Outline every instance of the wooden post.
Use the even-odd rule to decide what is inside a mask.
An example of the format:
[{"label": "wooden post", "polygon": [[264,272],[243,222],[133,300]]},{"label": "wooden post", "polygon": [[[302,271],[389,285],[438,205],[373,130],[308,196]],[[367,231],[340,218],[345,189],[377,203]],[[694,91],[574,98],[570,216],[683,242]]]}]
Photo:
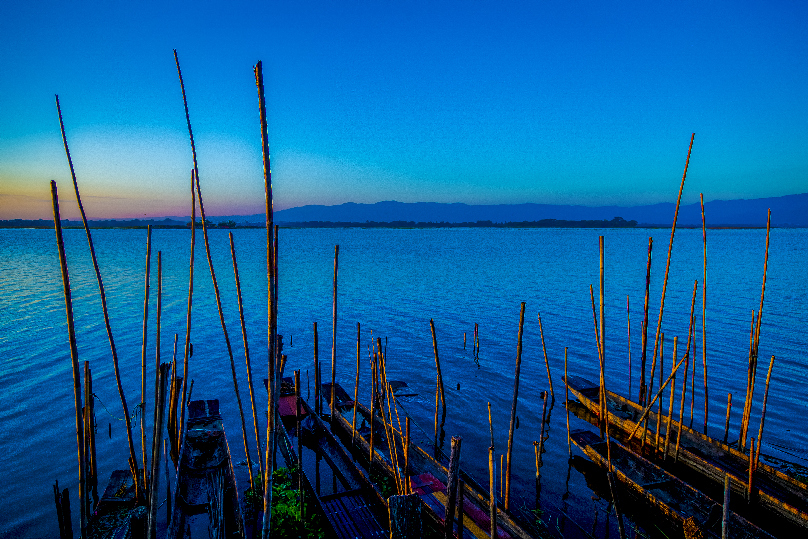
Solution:
[{"label": "wooden post", "polygon": [[358,387],[360,371],[360,349],[361,342],[360,333],[361,327],[359,322],[357,322],[357,340],[356,349],[357,355],[356,372],[355,385],[352,430],[352,437],[351,441],[353,447],[355,438],[356,428],[357,405],[358,401]]},{"label": "wooden post", "polygon": [[537,313],[540,330],[540,334],[541,338],[543,354],[545,362],[550,390],[552,397],[554,403],[554,393],[552,380],[550,372],[549,363],[547,354],[546,350],[545,341],[543,334],[543,329],[541,320],[540,313]]},{"label": "wooden post", "polygon": [[142,458],[143,468],[143,481],[145,496],[148,500],[149,494],[147,484],[149,486],[146,442],[147,442],[145,418],[146,414],[146,357],[149,301],[150,281],[151,241],[151,225],[147,225],[147,238],[146,261],[144,293],[142,330],[141,365],[141,384],[140,421]]},{"label": "wooden post", "polygon": [[451,449],[450,458],[447,481],[447,496],[448,500],[446,506],[444,534],[446,539],[450,539],[454,537],[453,531],[458,485],[460,456],[461,444],[462,438],[453,436],[451,440]]},{"label": "wooden post", "polygon": [[649,304],[650,282],[650,273],[652,257],[651,256],[652,252],[653,238],[649,237],[648,253],[647,260],[646,285],[644,305],[644,317],[642,325],[642,333],[641,344],[642,348],[641,361],[641,371],[639,403],[644,406],[648,391],[645,384],[645,376],[647,353],[647,336],[648,322]]},{"label": "wooden post", "polygon": [[518,391],[521,362],[523,328],[525,307],[525,302],[521,302],[520,317],[518,330],[517,349],[514,384],[514,391],[512,405],[507,451],[506,474],[505,480],[504,505],[505,510],[509,509],[510,480],[511,472],[512,451],[516,417],[516,409],[518,398]]},{"label": "wooden post", "polygon": [[495,464],[494,447],[493,445],[489,447],[489,509],[490,527],[490,536],[492,539],[496,539],[497,535],[497,504],[495,480]]},{"label": "wooden post", "polygon": [[700,194],[702,221],[703,243],[703,270],[702,293],[702,349],[703,369],[704,391],[704,428],[703,433],[707,435],[708,413],[708,402],[707,363],[706,332],[706,299],[707,295],[706,288],[707,266],[707,253],[706,230],[704,210],[703,194]]},{"label": "wooden post", "polygon": [[769,385],[775,356],[772,356],[770,362],[767,375],[764,394],[764,398],[762,408],[761,418],[758,436],[758,441],[757,452],[755,460],[755,468],[758,465],[762,442],[762,435],[766,412],[767,401]]},{"label": "wooden post", "polygon": [[267,125],[263,78],[262,64],[259,60],[254,69],[258,94],[265,186],[266,216],[267,250],[268,302],[268,342],[269,346],[268,363],[268,416],[264,482],[264,500],[262,534],[262,539],[269,539],[271,532],[270,528],[272,497],[272,472],[275,464],[269,461],[274,456],[271,448],[270,437],[274,437],[275,420],[274,395],[275,390],[274,383],[276,368],[275,363],[276,341],[277,301],[275,282],[275,264],[273,235],[274,221],[270,160],[268,145]]},{"label": "wooden post", "polygon": [[421,512],[421,498],[416,494],[408,495],[396,495],[388,497],[390,539],[409,539],[423,536],[423,530]]},{"label": "wooden post", "polygon": [[722,523],[722,539],[729,539],[729,534],[728,524],[729,522],[729,508],[731,488],[730,487],[730,478],[729,474],[725,474],[724,479],[724,493],[723,500]]},{"label": "wooden post", "polygon": [[86,537],[87,516],[86,511],[86,458],[84,452],[85,445],[84,440],[84,425],[82,417],[82,401],[78,354],[75,334],[72,301],[72,296],[62,231],[56,182],[51,180],[51,191],[56,239],[59,255],[65,302],[68,334],[72,367],[75,411],[75,422],[77,438],[77,449],[79,468],[80,531],[82,539]]},{"label": "wooden post", "polygon": [[[125,419],[130,457],[135,464],[134,470],[137,475],[137,461],[131,429],[131,421],[125,396],[120,379],[120,374],[116,349],[112,332],[106,300],[105,291],[96,257],[91,233],[81,200],[80,194],[68,145],[58,97],[57,94],[56,102],[63,142],[73,182],[76,198],[81,215],[99,288],[102,310],[112,355],[114,371]],[[142,500],[141,484],[136,476],[134,482],[137,500]],[[80,504],[84,505],[84,496],[80,491]],[[52,183],[52,193],[55,193],[55,183]],[[82,528],[87,524],[85,517]]]},{"label": "wooden post", "polygon": [[[233,234],[229,231],[229,240],[235,280],[242,338],[245,352],[245,358],[247,373],[247,379],[254,425],[254,429],[259,467],[259,471],[263,472],[263,461],[261,458],[261,448],[260,435],[256,402],[252,375],[248,341],[245,322],[243,304],[240,282],[240,277],[238,269]],[[255,488],[254,482],[251,482],[251,486]]]},{"label": "wooden post", "polygon": [[336,361],[336,339],[337,317],[337,289],[338,267],[338,261],[339,245],[335,245],[334,258],[333,298],[332,325],[332,344],[331,387],[330,405],[331,413],[331,422],[334,423],[334,412],[336,408],[335,383]]},{"label": "wooden post", "polygon": [[572,458],[571,449],[570,422],[569,419],[569,391],[568,386],[567,363],[567,354],[569,348],[565,347],[564,356],[564,369],[565,391],[565,405],[566,413],[567,435],[569,458]]}]

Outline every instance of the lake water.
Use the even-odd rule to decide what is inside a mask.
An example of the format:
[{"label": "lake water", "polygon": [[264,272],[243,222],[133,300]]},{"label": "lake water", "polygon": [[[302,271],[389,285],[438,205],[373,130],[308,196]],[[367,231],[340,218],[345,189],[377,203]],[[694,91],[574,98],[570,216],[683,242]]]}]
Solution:
[{"label": "lake water", "polygon": [[[599,283],[598,236],[605,235],[606,387],[626,395],[629,383],[626,297],[630,297],[632,392],[636,400],[648,236],[654,236],[649,333],[651,348],[658,315],[670,230],[659,229],[282,229],[280,233],[279,332],[285,336],[288,372],[301,368],[305,393],[308,372],[313,385],[313,322],[318,322],[320,358],[330,365],[332,285],[334,245],[340,245],[337,344],[337,381],[353,389],[356,357],[356,322],[362,323],[361,401],[368,403],[369,375],[367,353],[371,330],[388,343],[388,378],[404,380],[420,395],[404,403],[418,426],[431,433],[434,409],[435,369],[429,320],[434,318],[447,397],[446,435],[463,436],[462,467],[487,485],[487,402],[491,401],[497,455],[506,447],[513,387],[520,303],[526,302],[518,411],[521,427],[515,432],[512,493],[518,504],[535,505],[533,440],[538,440],[542,409],[541,391],[549,389],[537,319],[540,312],[556,397],[542,469],[541,504],[545,519],[571,536],[584,535],[558,515],[560,508],[596,537],[617,528],[604,522],[607,504],[590,491],[582,474],[568,467],[562,376],[564,348],[568,347],[569,373],[597,380],[598,369],[588,285]],[[58,534],[52,487],[54,480],[71,491],[74,529],[78,530],[78,489],[71,368],[55,233],[51,230],[4,230],[0,232],[0,423],[3,478],[0,491],[7,508],[0,513],[0,536],[45,537]],[[757,431],[768,358],[775,356],[762,451],[805,463],[808,427],[803,420],[808,383],[808,293],[806,289],[808,230],[773,229],[771,237],[756,394],[750,430]],[[708,230],[708,274],[707,339],[711,434],[723,437],[727,392],[733,393],[730,437],[737,437],[746,381],[749,324],[760,299],[766,230]],[[103,486],[113,469],[126,468],[126,436],[96,284],[83,230],[65,230],[80,361],[90,360],[98,402],[98,471]],[[146,230],[96,230],[93,235],[106,291],[130,411],[139,399]],[[244,458],[230,370],[200,232],[197,241],[190,377],[195,380],[193,398],[219,398],[234,459]],[[170,361],[174,333],[184,338],[190,235],[186,230],[154,230],[148,353],[149,380],[153,378],[157,250],[163,253],[162,361]],[[234,230],[255,378],[266,376],[266,292],[265,231]],[[701,305],[702,243],[701,230],[678,230],[675,239],[662,327],[666,337],[666,369],[670,368],[673,335],[686,340],[693,281],[699,279],[698,313]],[[244,400],[248,396],[233,274],[226,231],[212,230],[211,246]],[[694,426],[703,423],[702,372],[698,363]],[[472,357],[473,324],[480,327],[479,366]],[[698,352],[701,356],[701,319],[698,315]],[[585,426],[573,417],[573,428]]]}]

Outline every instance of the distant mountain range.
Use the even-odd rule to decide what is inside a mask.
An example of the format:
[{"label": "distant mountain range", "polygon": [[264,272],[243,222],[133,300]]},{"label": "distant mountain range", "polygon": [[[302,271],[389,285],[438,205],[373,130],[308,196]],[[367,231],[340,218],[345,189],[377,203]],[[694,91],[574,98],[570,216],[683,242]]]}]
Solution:
[{"label": "distant mountain range", "polygon": [[[463,226],[473,224],[477,226],[507,225],[516,226],[601,226],[598,222],[610,222],[602,226],[633,226],[656,226],[671,227],[676,204],[667,203],[639,206],[608,206],[592,207],[576,205],[525,204],[472,205],[461,203],[440,203],[430,202],[408,203],[393,201],[385,201],[372,204],[348,203],[330,206],[308,205],[275,212],[275,223],[282,225],[311,227],[316,226],[407,226],[445,223]],[[705,203],[705,216],[708,227],[762,227],[766,225],[768,208],[772,210],[772,227],[808,227],[808,193],[778,197],[734,200],[716,200]],[[185,228],[191,217],[174,216],[163,219],[151,219],[91,221],[94,227],[124,227],[141,228],[149,224],[162,228]],[[231,226],[262,226],[265,222],[265,214],[246,215],[208,216],[209,222]],[[701,226],[701,204],[689,204],[680,206],[677,226]],[[52,221],[0,220],[0,227],[51,227]],[[66,226],[81,226],[80,221],[70,221]]]},{"label": "distant mountain range", "polygon": [[[535,221],[550,219],[569,221],[608,220],[618,217],[644,225],[671,226],[676,204],[667,203],[639,206],[608,206],[592,207],[576,205],[525,204],[473,205],[461,203],[436,203],[432,202],[406,203],[394,201],[385,201],[372,204],[346,203],[332,206],[308,205],[275,212],[275,221],[280,224],[322,221],[362,223],[367,221],[376,222],[404,221],[462,223],[466,222],[489,221],[496,223]],[[791,227],[808,227],[808,193],[746,200],[717,200],[705,203],[705,220],[709,226],[766,226],[768,208],[772,210],[772,226]],[[678,218],[678,226],[701,226],[701,206],[697,204],[681,205]],[[259,215],[228,218],[240,222],[263,222],[266,216]]]}]

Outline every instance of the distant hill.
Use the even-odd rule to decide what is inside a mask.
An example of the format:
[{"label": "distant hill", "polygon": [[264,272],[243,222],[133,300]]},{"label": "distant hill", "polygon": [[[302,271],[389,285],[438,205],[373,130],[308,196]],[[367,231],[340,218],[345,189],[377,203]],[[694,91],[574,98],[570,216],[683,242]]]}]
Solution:
[{"label": "distant hill", "polygon": [[[592,207],[573,205],[534,204],[472,205],[461,203],[436,203],[432,202],[406,203],[394,201],[386,201],[373,204],[346,203],[332,206],[310,205],[275,212],[275,221],[281,224],[321,221],[340,222],[389,222],[396,221],[461,223],[466,222],[489,221],[496,223],[536,221],[551,219],[568,221],[609,220],[618,217],[644,225],[671,226],[676,204],[668,203],[631,207],[623,206],[610,206]],[[808,227],[808,193],[795,195],[745,200],[717,200],[705,203],[705,215],[708,226],[765,226],[768,208],[772,209],[772,226]],[[678,226],[701,226],[701,209],[699,203],[680,206]],[[263,214],[241,217],[245,222],[264,222]]]}]

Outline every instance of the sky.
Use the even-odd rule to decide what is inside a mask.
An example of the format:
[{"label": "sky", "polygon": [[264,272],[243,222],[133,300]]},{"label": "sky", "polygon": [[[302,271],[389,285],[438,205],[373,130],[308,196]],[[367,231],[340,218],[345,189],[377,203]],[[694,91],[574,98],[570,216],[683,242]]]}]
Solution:
[{"label": "sky", "polygon": [[173,50],[178,51],[188,98],[206,212],[209,216],[263,213],[264,191],[257,95],[252,66],[263,60],[275,210],[305,205],[392,200],[479,204],[536,203],[628,206],[676,200],[691,133],[696,133],[683,201],[769,197],[808,192],[808,5],[804,2],[657,2],[337,0],[289,2],[1,2],[0,13],[0,219],[52,218],[49,180],[58,182],[63,218],[79,217],[53,99],[58,93],[83,202],[90,219],[190,215],[191,152]]}]

